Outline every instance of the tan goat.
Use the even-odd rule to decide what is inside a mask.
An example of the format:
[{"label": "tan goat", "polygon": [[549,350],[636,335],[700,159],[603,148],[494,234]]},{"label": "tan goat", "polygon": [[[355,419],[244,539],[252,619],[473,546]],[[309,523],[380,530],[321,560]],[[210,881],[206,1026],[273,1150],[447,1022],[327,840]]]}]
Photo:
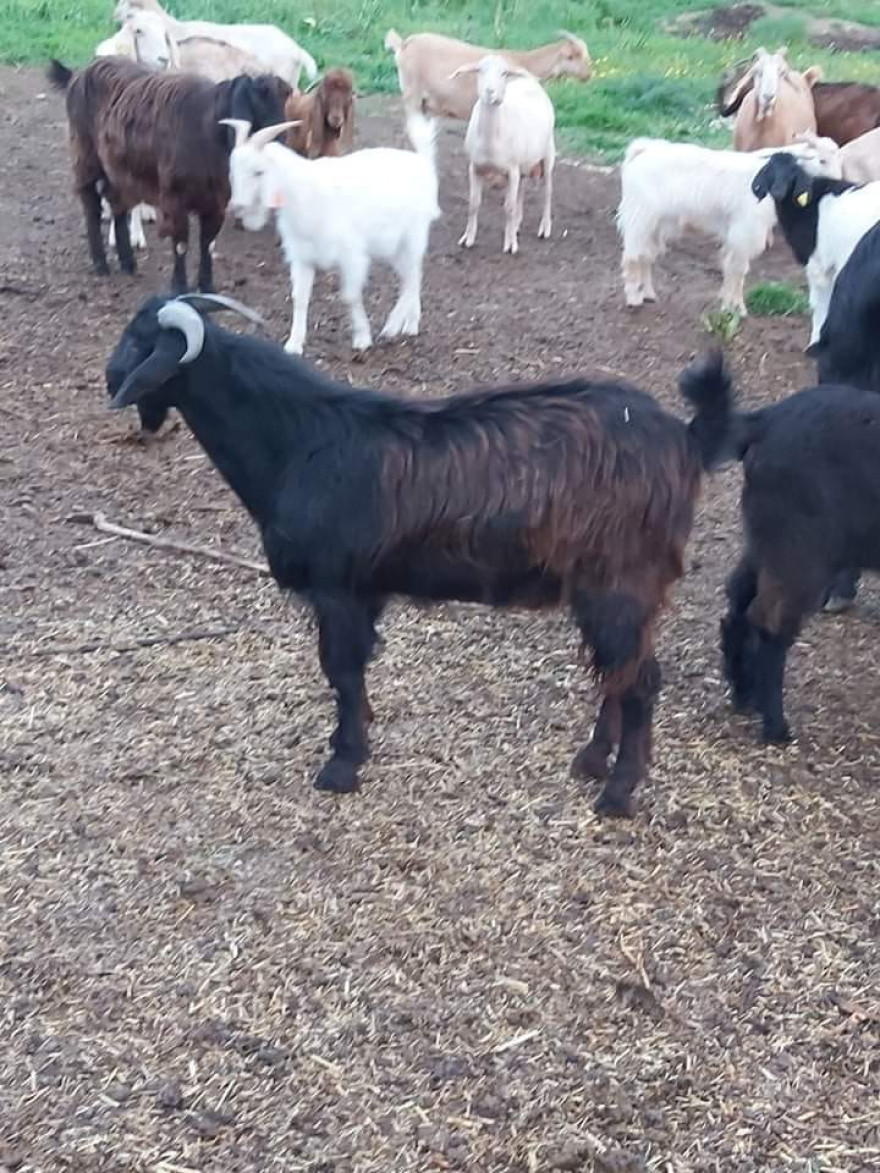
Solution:
[{"label": "tan goat", "polygon": [[394,53],[406,114],[420,112],[430,116],[468,120],[477,99],[476,72],[461,73],[453,78],[451,74],[465,66],[476,66],[484,57],[495,54],[539,79],[566,77],[588,80],[592,73],[592,62],[585,42],[572,34],[563,32],[561,40],[527,51],[484,48],[438,34],[418,33],[402,39],[393,28],[385,37],[385,48]]},{"label": "tan goat", "polygon": [[738,109],[734,129],[734,148],[742,152],[789,144],[802,132],[816,132],[817,127],[812,88],[822,75],[820,67],[814,65],[802,73],[789,66],[784,46],[771,55],[762,47],[757,50],[752,64],[737,86],[731,100],[751,84]]}]

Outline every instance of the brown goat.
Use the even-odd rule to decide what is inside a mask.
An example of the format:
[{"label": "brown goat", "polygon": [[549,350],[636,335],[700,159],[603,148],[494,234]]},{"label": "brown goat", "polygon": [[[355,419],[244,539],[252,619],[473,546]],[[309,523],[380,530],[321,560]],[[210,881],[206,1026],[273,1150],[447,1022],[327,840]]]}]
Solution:
[{"label": "brown goat", "polygon": [[333,157],[347,153],[352,148],[354,119],[354,99],[352,75],[346,69],[335,69],[326,73],[318,85],[307,93],[294,93],[286,100],[285,121],[299,121],[300,125],[294,127],[287,133],[287,146],[306,158]]},{"label": "brown goat", "polygon": [[200,218],[199,289],[209,292],[213,287],[210,247],[222,226],[229,197],[229,158],[233,135],[219,120],[232,117],[248,121],[255,128],[280,123],[290,87],[276,76],[242,76],[216,84],[194,75],[162,73],[120,57],[105,57],[97,59],[77,74],[53,60],[48,75],[54,87],[66,90],[75,187],[84,207],[90,252],[95,272],[102,275],[109,271],[100,228],[101,196],[107,199],[114,217],[117,251],[121,269],[132,274],[136,268],[130,242],[127,213],[140,202],[156,205],[159,235],[171,238],[174,251],[173,292],[184,292],[187,286],[186,267],[190,212]]},{"label": "brown goat", "polygon": [[[880,126],[880,87],[858,82],[818,82],[811,87],[816,119],[816,132],[819,136],[831,138],[841,146]],[[719,113],[725,117],[735,114],[752,87],[751,80],[740,86],[751,65],[750,59],[738,63],[724,74],[716,95],[716,103]]]}]

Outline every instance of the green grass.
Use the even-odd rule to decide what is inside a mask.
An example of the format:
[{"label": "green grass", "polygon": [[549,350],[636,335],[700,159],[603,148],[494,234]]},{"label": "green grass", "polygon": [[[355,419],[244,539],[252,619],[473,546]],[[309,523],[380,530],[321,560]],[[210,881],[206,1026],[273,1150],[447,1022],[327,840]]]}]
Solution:
[{"label": "green grass", "polygon": [[778,282],[767,282],[754,285],[747,293],[745,297],[746,306],[749,313],[758,316],[786,316],[794,314],[807,314],[809,310],[809,303],[807,295],[803,290],[786,283]]},{"label": "green grass", "polygon": [[[169,0],[178,17],[276,23],[304,44],[323,67],[343,63],[354,70],[361,91],[397,92],[397,81],[392,59],[381,44],[391,25],[403,34],[421,30],[442,31],[487,45],[529,46],[555,38],[560,26],[584,36],[595,62],[595,78],[589,83],[562,82],[551,84],[563,149],[587,151],[611,159],[619,158],[631,137],[648,135],[720,145],[729,142],[729,130],[715,116],[712,96],[724,67],[748,54],[758,43],[788,41],[792,60],[799,64],[821,63],[829,79],[877,80],[876,54],[835,54],[806,45],[799,11],[880,25],[879,0],[810,0],[804,9],[788,0],[775,1],[792,9],[792,16],[761,21],[745,41],[715,42],[700,37],[678,38],[662,31],[662,24],[683,13],[711,7],[707,0]],[[113,0],[0,0],[0,62],[42,64],[52,55],[74,65],[87,61],[96,43],[116,31],[112,19]]]},{"label": "green grass", "polygon": [[735,338],[741,329],[742,319],[740,314],[732,310],[717,309],[707,311],[701,316],[700,323],[704,331],[722,344],[728,344]]}]

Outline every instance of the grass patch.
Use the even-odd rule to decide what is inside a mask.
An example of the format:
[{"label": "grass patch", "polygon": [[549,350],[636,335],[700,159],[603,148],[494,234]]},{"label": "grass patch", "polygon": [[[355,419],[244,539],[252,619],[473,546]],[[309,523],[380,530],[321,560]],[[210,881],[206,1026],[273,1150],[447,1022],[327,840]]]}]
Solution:
[{"label": "grass patch", "polygon": [[782,316],[807,314],[809,310],[808,296],[803,290],[789,284],[780,282],[766,282],[757,284],[748,291],[745,297],[746,306],[749,313],[758,316]]},{"label": "grass patch", "polygon": [[[802,65],[820,62],[828,78],[876,81],[876,66],[871,54],[837,53],[813,48],[804,41],[800,5],[792,5],[792,16],[760,22],[743,41],[716,42],[700,37],[679,38],[663,31],[663,24],[681,14],[713,7],[710,0],[541,0],[306,0],[292,7],[287,0],[169,0],[176,16],[228,22],[253,21],[275,23],[304,44],[323,68],[342,63],[352,68],[363,92],[398,92],[393,59],[382,47],[386,30],[393,25],[402,34],[422,30],[441,31],[489,46],[525,47],[555,39],[561,26],[585,38],[596,65],[591,83],[557,82],[548,87],[557,109],[560,145],[567,150],[593,153],[610,161],[619,159],[631,138],[646,135],[726,146],[731,131],[715,114],[712,98],[723,68],[746,55],[768,37],[788,40],[792,60]],[[97,43],[115,31],[112,15],[114,0],[0,0],[0,62],[42,65],[52,55],[76,66],[87,61]],[[874,0],[812,0],[802,11],[880,25],[880,5]]]},{"label": "grass patch", "polygon": [[705,332],[723,344],[731,342],[739,333],[742,323],[742,316],[735,311],[731,310],[718,309],[706,311],[700,319],[701,326]]}]

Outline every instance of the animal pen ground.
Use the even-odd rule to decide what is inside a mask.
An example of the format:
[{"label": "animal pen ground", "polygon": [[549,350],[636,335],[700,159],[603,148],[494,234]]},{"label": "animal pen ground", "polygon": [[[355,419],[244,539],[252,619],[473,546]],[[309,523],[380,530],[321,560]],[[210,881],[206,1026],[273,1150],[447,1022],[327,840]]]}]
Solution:
[{"label": "animal pen ground", "polygon": [[[118,541],[81,522],[98,511],[120,524],[258,558],[256,531],[184,427],[147,447],[134,440],[135,420],[107,412],[102,367],[124,321],[168,276],[171,258],[154,242],[137,278],[89,276],[79,208],[71,194],[63,106],[38,71],[1,71],[0,152],[13,160],[0,189],[0,336],[2,671],[0,682],[0,995],[5,1060],[0,1067],[0,1166],[10,1170],[368,1173],[594,1171],[869,1171],[880,1164],[879,672],[880,588],[868,579],[853,613],[812,619],[791,658],[788,706],[798,741],[784,751],[757,746],[754,725],[729,713],[717,649],[723,582],[738,553],[738,466],[708,478],[687,562],[658,641],[667,684],[658,711],[653,767],[630,824],[600,822],[591,809],[596,790],[568,778],[569,759],[586,734],[595,703],[568,620],[459,606],[391,608],[369,684],[377,718],[363,792],[340,801],[310,787],[331,727],[332,709],[307,618],[252,571]],[[329,373],[404,395],[579,372],[627,377],[679,411],[678,372],[707,343],[698,318],[718,289],[714,250],[700,241],[675,250],[658,267],[661,303],[633,314],[623,310],[614,219],[617,177],[560,165],[553,240],[535,239],[539,198],[530,191],[519,257],[501,256],[498,193],[487,199],[476,249],[466,256],[455,246],[467,213],[459,126],[441,135],[441,208],[425,271],[423,335],[350,364],[348,319],[327,278],[317,284],[307,353]],[[729,349],[743,401],[754,406],[809,383],[805,320],[749,319]],[[217,244],[217,285],[266,315],[277,339],[288,331],[287,273],[272,233],[237,233],[228,222]],[[404,144],[397,102],[363,103],[359,142]],[[752,276],[800,278],[779,240]],[[387,311],[392,283],[378,277],[367,291],[372,322]]]}]

